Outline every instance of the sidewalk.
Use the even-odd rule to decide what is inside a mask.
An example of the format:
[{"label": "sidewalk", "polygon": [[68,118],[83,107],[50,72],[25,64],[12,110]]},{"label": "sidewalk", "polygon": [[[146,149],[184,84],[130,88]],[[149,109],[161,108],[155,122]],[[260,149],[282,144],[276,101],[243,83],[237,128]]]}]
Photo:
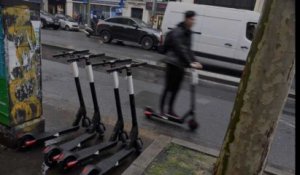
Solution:
[{"label": "sidewalk", "polygon": [[[162,87],[161,82],[155,79],[157,71],[153,72],[144,68],[148,71],[133,72],[136,96],[137,112],[141,137],[144,142],[144,147],[147,148],[149,144],[161,134],[187,141],[213,149],[219,150],[225,134],[233,104],[234,92],[231,88],[218,87],[217,85],[203,82],[197,89],[197,102],[196,107],[197,119],[200,124],[200,128],[194,133],[190,132],[181,126],[146,119],[143,115],[143,107],[147,105],[156,107]],[[42,59],[43,81],[43,99],[44,115],[46,122],[46,131],[49,131],[64,127],[71,123],[75,114],[78,105],[78,101],[75,87],[70,65],[50,61]],[[4,174],[21,175],[37,175],[42,174],[42,159],[41,149],[36,149],[31,152],[20,153],[4,148],[0,148],[0,172]],[[295,156],[294,129],[284,123],[280,122],[269,154],[268,165],[275,166],[284,171],[294,172],[294,154]],[[106,136],[110,134],[111,127],[114,123],[116,114],[112,88],[113,86],[111,75],[103,72],[94,71],[97,95],[99,102],[102,118],[108,129]],[[126,130],[129,131],[131,119],[130,118],[130,109],[127,91],[127,81],[120,77],[120,94],[126,126]],[[79,68],[79,74],[86,105],[88,109],[88,116],[92,116],[93,110],[88,80],[86,70]],[[189,101],[189,93],[185,83],[177,101],[176,108],[179,114],[185,112]],[[117,175],[128,167],[133,160],[131,159],[121,167],[117,168],[115,174]],[[78,174],[82,167],[81,167],[67,175]],[[45,174],[50,175],[60,174],[56,171],[49,171]],[[283,116],[283,120],[289,120],[288,116]],[[148,79],[145,82],[144,78]]]},{"label": "sidewalk", "polygon": [[[42,153],[43,147],[36,147],[26,152],[18,152],[14,150],[3,147],[0,144],[0,169],[1,175],[55,175],[62,174],[59,170],[55,169],[47,169],[42,163],[44,159]],[[44,98],[43,109],[43,116],[46,120],[46,132],[54,131],[60,128],[64,128],[71,125],[76,111],[73,107],[66,104],[62,106],[55,105],[55,106],[49,104],[48,98]],[[115,122],[115,116],[107,116],[102,119],[106,127],[106,131],[104,139],[108,140],[110,134],[111,134],[113,126]],[[59,142],[60,143],[70,140],[75,137],[81,133],[85,133],[82,128],[79,132],[72,133],[55,140],[47,141],[46,145]],[[144,147],[148,147],[152,142],[155,136],[140,128],[140,135],[143,139]],[[123,164],[115,170],[110,173],[113,175],[119,175],[131,164],[135,157],[131,157]],[[64,175],[78,175],[83,168],[83,166],[79,166],[81,167],[76,168],[70,172]],[[99,142],[96,137],[85,145],[93,145]],[[102,154],[101,158],[104,158],[110,155],[108,151],[100,153]],[[125,123],[125,128],[128,132],[130,129],[129,123]],[[90,163],[97,163],[100,159],[97,160]],[[88,106],[88,110],[90,111],[93,109]]]},{"label": "sidewalk", "polygon": [[[112,50],[105,48],[107,49],[103,49],[110,52],[105,52],[106,56],[111,57],[113,57],[121,59],[131,59],[144,62],[147,62],[147,64],[157,69],[164,69],[164,64],[160,61],[162,60],[164,56],[160,54],[156,53],[152,55],[151,56],[146,54],[142,50],[137,53],[132,53],[128,55],[124,56],[125,55],[121,53],[124,48],[121,49],[121,51]],[[210,71],[204,70],[200,70],[199,73],[199,78],[219,83],[237,87],[239,85],[240,79],[240,78]],[[72,43],[72,45],[55,41],[56,40],[42,40],[42,45],[49,46],[66,49],[73,50],[83,50],[87,48],[86,46],[82,47],[80,43]],[[238,71],[234,69],[230,70],[230,69],[212,65],[206,65],[209,69],[214,70],[218,69],[219,72],[231,71],[235,74],[242,74]],[[89,46],[89,48],[92,53],[101,53],[102,49],[98,46],[96,46],[100,44],[93,41],[94,42],[94,46]],[[291,88],[290,92],[288,96],[290,98],[295,99],[295,90]],[[104,45],[102,45],[102,47],[107,47]],[[88,39],[90,38],[86,38],[84,39]],[[203,60],[207,60],[209,59],[205,59]],[[223,64],[227,64],[229,63],[225,63]],[[84,42],[86,41],[81,41]]]},{"label": "sidewalk", "polygon": [[[218,150],[221,146],[228,124],[236,92],[229,88],[219,87],[217,85],[202,82],[197,89],[197,102],[196,107],[197,119],[200,124],[200,128],[194,133],[189,132],[180,126],[146,119],[143,115],[143,110],[144,106],[149,105],[156,108],[159,97],[162,87],[161,82],[156,80],[151,81],[157,77],[156,72],[148,71],[133,73],[135,87],[137,110],[139,125],[147,134],[149,138],[155,138],[157,135],[162,134],[188,141]],[[71,71],[70,65],[62,64],[50,61],[43,60],[43,87],[44,103],[62,108],[66,110],[74,110],[78,106],[78,102]],[[293,127],[289,124],[280,121],[269,155],[268,163],[273,166],[284,167],[283,169],[294,171],[295,139],[295,132]],[[96,89],[98,96],[101,113],[105,119],[115,113],[115,109],[112,88],[113,84],[111,75],[101,72],[95,71],[95,77]],[[125,119],[126,123],[130,123],[130,110],[127,91],[127,81],[120,77],[120,95]],[[180,93],[177,100],[176,109],[180,115],[185,112],[189,101],[189,91],[185,87]],[[79,69],[83,92],[87,106],[92,108],[92,102],[89,89],[86,72],[83,68]],[[288,121],[294,118],[289,116],[283,115],[282,120]],[[137,77],[137,75],[145,77],[148,81],[143,80]]]},{"label": "sidewalk", "polygon": [[[182,140],[170,137],[163,135],[158,136],[152,143],[123,173],[123,175],[149,175],[168,174],[172,175],[175,170],[179,174],[193,174],[195,173],[203,175],[211,175],[216,161],[219,155],[219,151],[198,145]],[[288,173],[272,167],[267,166],[264,171],[263,175],[293,175],[293,173]]]}]

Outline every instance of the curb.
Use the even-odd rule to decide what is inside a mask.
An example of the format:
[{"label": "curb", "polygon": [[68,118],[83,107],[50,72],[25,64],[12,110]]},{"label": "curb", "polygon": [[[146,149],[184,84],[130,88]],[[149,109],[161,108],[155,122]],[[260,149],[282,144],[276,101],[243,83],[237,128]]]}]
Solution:
[{"label": "curb", "polygon": [[[217,158],[219,154],[219,151],[214,149],[209,148],[199,145],[190,142],[175,138],[163,135],[159,135],[159,137],[152,142],[150,146],[146,148],[136,160],[121,174],[124,175],[143,175],[144,171],[159,154],[165,147],[171,143],[174,143],[185,147]],[[270,166],[266,166],[264,172],[268,175],[295,175],[293,174]]]},{"label": "curb", "polygon": [[[237,87],[239,86],[240,78],[235,77],[227,75],[211,72],[200,70],[199,71],[199,78],[203,79],[204,80],[212,81],[217,83],[224,84],[231,86]],[[134,60],[137,60],[142,61],[147,63],[147,67],[154,68],[152,69],[164,70],[164,64],[161,62],[144,59],[138,59],[134,58]],[[72,46],[68,46],[62,45],[55,43],[44,43],[42,42],[41,44],[46,46],[55,47],[61,49],[74,50],[79,48],[75,48]],[[129,57],[125,57],[120,55],[107,54],[108,57],[114,57],[122,59],[126,59]],[[295,90],[291,89],[290,90],[288,96],[289,98],[294,99],[295,99]]]}]

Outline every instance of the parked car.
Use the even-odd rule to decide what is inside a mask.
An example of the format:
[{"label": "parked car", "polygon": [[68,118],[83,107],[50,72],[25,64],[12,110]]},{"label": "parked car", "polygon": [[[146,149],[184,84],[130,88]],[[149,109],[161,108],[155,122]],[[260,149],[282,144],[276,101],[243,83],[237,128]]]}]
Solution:
[{"label": "parked car", "polygon": [[75,21],[72,17],[63,15],[64,14],[56,14],[55,17],[59,19],[59,23],[61,28],[67,30],[67,31],[71,30],[75,31],[79,31],[79,26],[78,22]]},{"label": "parked car", "polygon": [[112,41],[114,39],[122,41],[128,41],[137,43],[141,45],[144,49],[148,50],[159,45],[162,35],[161,31],[152,28],[147,24],[141,20],[140,19],[125,17],[113,17],[103,20],[99,20],[98,24],[97,25],[95,34],[101,37],[102,38],[104,43],[108,43]]},{"label": "parked car", "polygon": [[44,11],[40,11],[40,13],[41,27],[44,28],[49,27],[54,29],[55,30],[59,29],[60,26],[59,23],[58,19],[54,16],[49,13]]}]

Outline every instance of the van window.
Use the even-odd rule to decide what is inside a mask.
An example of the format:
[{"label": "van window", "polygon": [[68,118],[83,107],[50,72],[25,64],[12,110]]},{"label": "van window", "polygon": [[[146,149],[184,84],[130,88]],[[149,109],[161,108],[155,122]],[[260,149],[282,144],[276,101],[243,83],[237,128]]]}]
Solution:
[{"label": "van window", "polygon": [[252,22],[248,22],[247,25],[246,31],[246,35],[247,39],[250,39],[248,40],[252,41],[254,37],[255,31],[257,24],[257,23]]}]

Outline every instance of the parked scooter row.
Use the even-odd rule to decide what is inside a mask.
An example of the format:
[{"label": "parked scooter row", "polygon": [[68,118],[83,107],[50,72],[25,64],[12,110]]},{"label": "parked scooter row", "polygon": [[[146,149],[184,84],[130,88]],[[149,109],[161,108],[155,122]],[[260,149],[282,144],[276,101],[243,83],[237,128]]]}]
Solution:
[{"label": "parked scooter row", "polygon": [[[51,133],[37,135],[31,134],[26,134],[19,137],[18,142],[18,148],[21,150],[26,150],[35,145],[42,144],[49,140],[57,138],[69,133],[78,132],[80,125],[85,128],[85,132],[80,134],[75,138],[62,144],[56,144],[48,146],[44,149],[44,161],[47,166],[51,168],[57,167],[64,172],[82,164],[82,162],[86,163],[100,157],[100,152],[111,149],[121,144],[121,148],[114,154],[110,157],[93,166],[89,165],[82,173],[87,175],[104,174],[115,167],[123,161],[124,159],[133,154],[140,153],[143,147],[143,143],[139,136],[137,119],[135,105],[132,72],[133,68],[145,65],[147,63],[142,63],[132,62],[132,59],[120,60],[116,59],[107,61],[102,58],[103,62],[92,63],[91,59],[104,57],[106,54],[93,54],[89,53],[89,50],[83,50],[81,51],[71,51],[56,55],[53,56],[56,58],[67,58],[67,62],[71,64],[80,105],[72,126],[68,128]],[[100,66],[110,66],[107,72],[112,74],[114,82],[114,92],[117,116],[115,125],[112,133],[108,141],[88,146],[82,147],[82,145],[96,136],[103,137],[106,129],[101,119],[99,104],[97,98],[93,71],[93,67],[98,67]],[[128,81],[130,108],[131,110],[132,126],[129,137],[124,128],[124,123],[119,92],[119,79],[118,74],[125,71],[126,73]],[[85,60],[85,67],[87,70],[94,109],[94,113],[92,119],[88,117],[79,78],[79,71],[78,64],[81,60]],[[122,66],[117,67],[118,63]]]},{"label": "parked scooter row", "polygon": [[[80,174],[83,175],[92,175],[105,174],[120,164],[124,160],[131,155],[141,153],[143,147],[143,143],[139,136],[139,132],[135,104],[134,90],[132,74],[132,69],[147,64],[134,62],[130,59],[119,60],[121,59],[106,60],[103,58],[106,54],[92,54],[87,50],[75,51],[64,52],[53,57],[59,59],[66,58],[68,63],[71,65],[74,77],[75,84],[79,101],[79,107],[72,126],[50,133],[45,133],[37,135],[30,133],[20,136],[18,140],[18,150],[25,150],[36,145],[45,143],[46,141],[62,137],[68,133],[77,132],[77,137],[61,144],[53,144],[46,147],[43,152],[44,156],[44,162],[48,167],[53,168],[57,167],[64,172],[98,159],[101,158],[101,153],[121,145],[114,154],[94,165],[87,165]],[[115,125],[108,141],[102,141],[92,145],[86,143],[90,140],[97,136],[101,139],[105,134],[106,128],[101,119],[101,115],[95,85],[93,67],[101,67],[109,66],[106,72],[112,74],[114,85],[114,95],[117,115]],[[195,87],[198,83],[198,75],[196,70],[191,69],[191,99],[190,108],[186,114],[181,118],[177,118],[173,116],[157,114],[151,107],[145,107],[144,115],[148,118],[155,118],[172,122],[183,124],[188,120],[188,126],[192,131],[198,128],[198,124],[195,119]],[[126,72],[126,77],[128,81],[129,98],[132,122],[131,130],[129,136],[124,129],[124,122],[119,91],[119,73]],[[87,112],[80,84],[78,62],[84,61],[88,76],[90,89],[93,103],[94,111],[93,115],[91,119],[87,116]],[[99,58],[103,61],[96,63],[90,60]],[[84,129],[84,133],[79,133],[80,125]]]}]

